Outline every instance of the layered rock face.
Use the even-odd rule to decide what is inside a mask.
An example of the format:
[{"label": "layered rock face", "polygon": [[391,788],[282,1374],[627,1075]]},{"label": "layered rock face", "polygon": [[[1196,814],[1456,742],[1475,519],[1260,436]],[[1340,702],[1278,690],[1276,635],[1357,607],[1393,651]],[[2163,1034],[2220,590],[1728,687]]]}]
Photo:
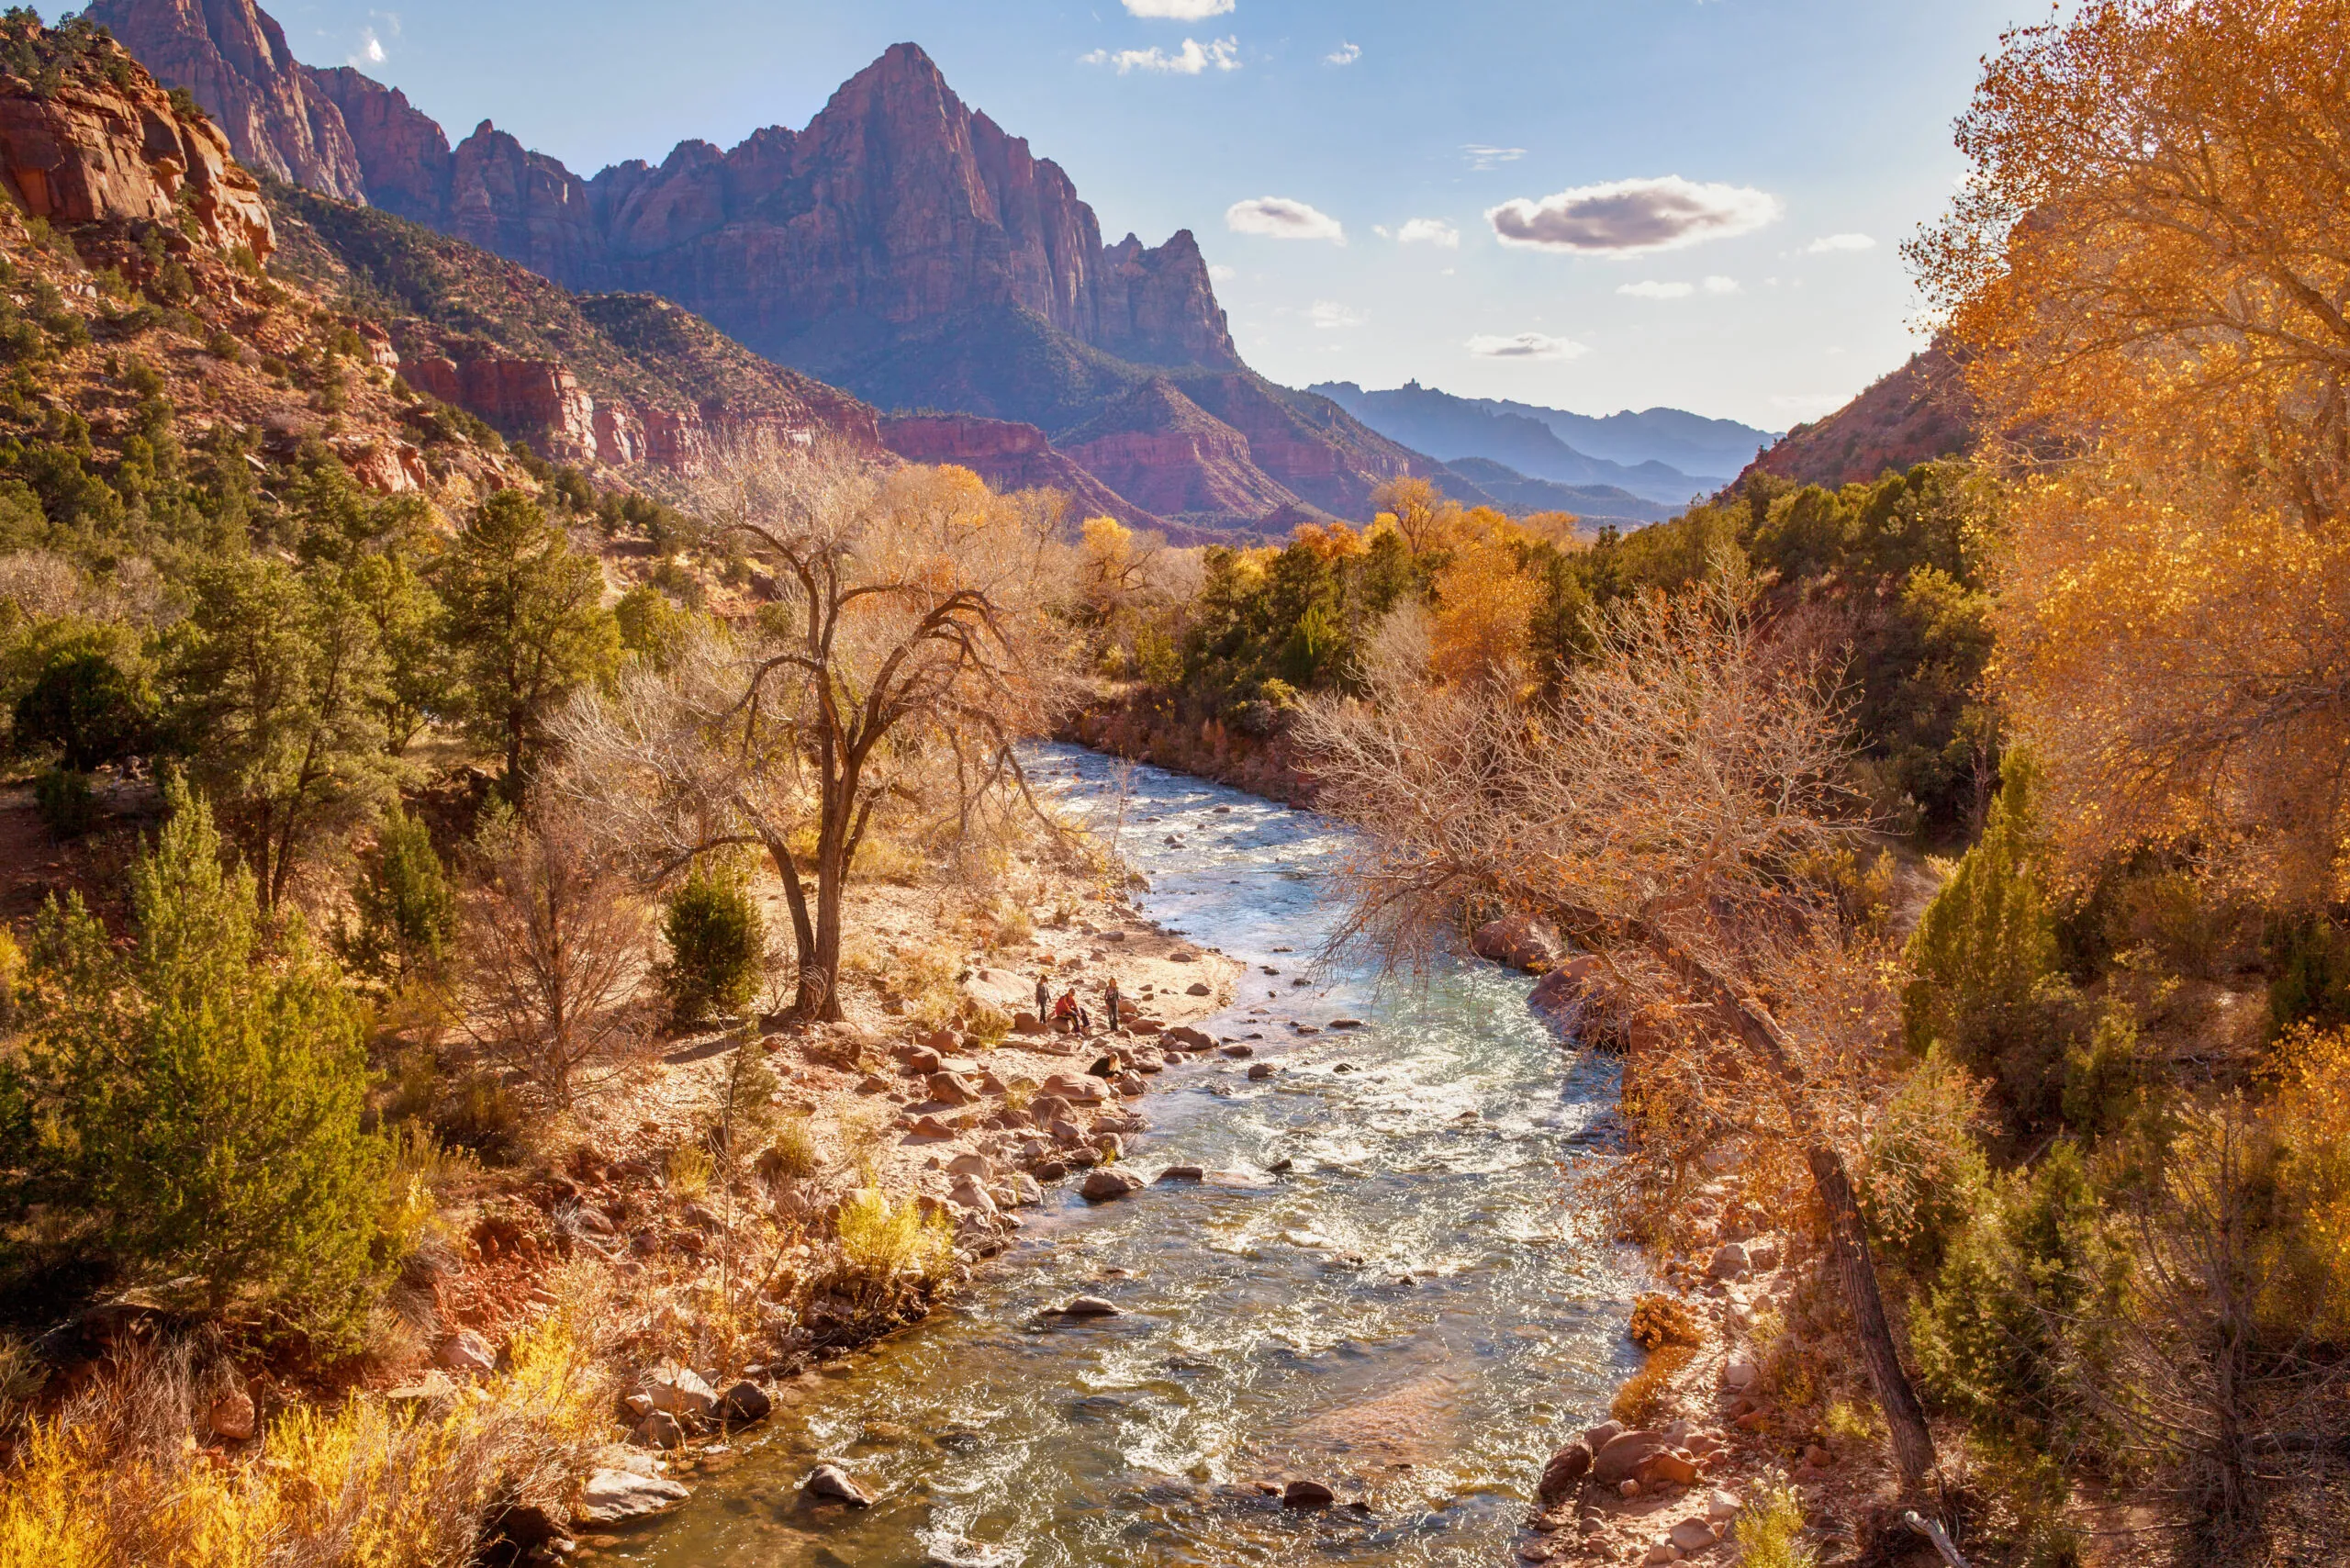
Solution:
[{"label": "layered rock face", "polygon": [[1848,483],[1874,481],[1887,471],[1901,472],[1921,462],[1965,454],[1975,445],[1978,411],[1965,384],[1964,368],[1940,339],[1865,389],[1849,404],[1818,421],[1796,427],[1751,464],[1745,473],[1764,472],[1806,484],[1835,487]]},{"label": "layered rock face", "polygon": [[147,221],[176,235],[182,204],[194,214],[205,241],[223,252],[241,245],[263,259],[275,248],[273,228],[254,178],[233,161],[228,141],[211,123],[181,118],[165,93],[142,76],[122,85],[75,76],[45,98],[22,90],[0,95],[0,173],[27,214],[64,223]]},{"label": "layered rock face", "polygon": [[1068,454],[1119,493],[1151,510],[1169,514],[1261,518],[1294,503],[1298,498],[1263,472],[1253,460],[1248,441],[1240,431],[1205,413],[1168,379],[1153,378],[1096,420],[1064,436]]},{"label": "layered rock face", "polygon": [[347,200],[364,202],[368,198],[360,163],[341,114],[290,54],[282,28],[250,0],[96,0],[84,14],[106,27],[161,82],[190,92],[224,131],[237,159],[253,170]]}]

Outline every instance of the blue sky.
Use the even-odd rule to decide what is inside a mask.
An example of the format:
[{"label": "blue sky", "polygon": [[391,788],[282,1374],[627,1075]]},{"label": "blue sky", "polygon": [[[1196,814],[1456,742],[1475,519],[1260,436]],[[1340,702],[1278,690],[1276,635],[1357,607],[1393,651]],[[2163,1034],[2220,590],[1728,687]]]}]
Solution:
[{"label": "blue sky", "polygon": [[1917,304],[1897,247],[1947,198],[1961,168],[1948,131],[2002,26],[2045,15],[2032,0],[1491,0],[1373,5],[1331,0],[997,0],[985,6],[931,0],[400,0],[390,9],[343,0],[265,0],[300,59],[352,63],[399,87],[459,139],[485,117],[585,174],[623,157],[659,158],[688,136],[730,145],[763,124],[803,125],[839,83],[900,39],[925,47],[963,97],[1069,171],[1111,238],[1195,230],[1249,363],[1278,380],[1423,384],[1600,413],[1663,403],[1778,429],[1831,408],[1907,356]]}]

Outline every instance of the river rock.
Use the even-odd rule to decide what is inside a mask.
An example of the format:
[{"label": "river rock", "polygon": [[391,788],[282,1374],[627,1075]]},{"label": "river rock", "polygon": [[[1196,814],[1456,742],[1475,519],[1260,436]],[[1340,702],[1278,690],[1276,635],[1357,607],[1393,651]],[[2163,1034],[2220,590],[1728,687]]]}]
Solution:
[{"label": "river rock", "polygon": [[1627,1429],[1622,1423],[1611,1420],[1588,1428],[1583,1439],[1592,1450],[1595,1455],[1615,1438]]},{"label": "river rock", "polygon": [[1545,1503],[1554,1502],[1564,1496],[1582,1480],[1592,1465],[1594,1454],[1587,1443],[1577,1439],[1562,1447],[1547,1464],[1540,1479],[1538,1495]]},{"label": "river rock", "polygon": [[975,1151],[968,1151],[958,1155],[947,1163],[946,1170],[950,1175],[969,1176],[983,1179],[990,1178],[994,1173],[993,1164],[986,1156]]},{"label": "river rock", "polygon": [[648,1449],[669,1450],[682,1447],[687,1439],[684,1429],[677,1418],[666,1411],[655,1409],[645,1415],[633,1429],[632,1439],[638,1445]]},{"label": "river rock", "polygon": [[1121,1073],[1113,1081],[1113,1086],[1119,1094],[1128,1098],[1139,1097],[1147,1092],[1147,1086],[1144,1078],[1135,1071]]},{"label": "river rock", "polygon": [[1254,1047],[1245,1043],[1237,1043],[1222,1047],[1221,1054],[1229,1058],[1239,1059],[1250,1058],[1254,1055]]},{"label": "river rock", "polygon": [[1272,1078],[1277,1070],[1273,1064],[1267,1062],[1256,1062],[1248,1069],[1247,1077],[1252,1081],[1261,1081]]},{"label": "river rock", "polygon": [[1669,1450],[1662,1433],[1651,1430],[1630,1430],[1615,1435],[1595,1451],[1591,1473],[1595,1483],[1604,1486],[1614,1486],[1628,1479],[1640,1479],[1639,1472],[1648,1462]]},{"label": "river rock", "polygon": [[1667,1541],[1685,1553],[1693,1553],[1712,1547],[1718,1539],[1709,1524],[1702,1519],[1692,1518],[1682,1519],[1672,1526],[1667,1534]]},{"label": "river rock", "polygon": [[1042,1086],[1044,1094],[1055,1097],[1073,1104],[1094,1104],[1105,1102],[1110,1098],[1108,1089],[1101,1081],[1089,1075],[1057,1072],[1046,1078]]},{"label": "river rock", "polygon": [[213,1436],[226,1440],[241,1442],[252,1439],[258,1424],[255,1405],[249,1393],[242,1389],[232,1389],[215,1399],[205,1411],[204,1425]]},{"label": "river rock", "polygon": [[1158,1179],[1160,1182],[1196,1182],[1203,1180],[1206,1170],[1197,1164],[1180,1164],[1166,1167],[1159,1173]]},{"label": "river rock", "polygon": [[932,1073],[927,1081],[928,1091],[933,1099],[947,1104],[958,1106],[975,1103],[982,1097],[976,1084],[956,1072],[941,1070]]},{"label": "river rock", "polygon": [[1004,1185],[1008,1190],[1014,1204],[1023,1206],[1040,1204],[1043,1201],[1042,1188],[1035,1177],[1024,1172],[1014,1172],[1005,1179]]},{"label": "river rock", "polygon": [[1472,949],[1479,956],[1528,972],[1555,964],[1561,954],[1556,931],[1542,922],[1522,914],[1509,916],[1486,923],[1476,929],[1472,937]]},{"label": "river rock", "polygon": [[1747,1249],[1740,1243],[1732,1241],[1724,1243],[1717,1249],[1707,1266],[1707,1274],[1711,1279],[1726,1281],[1744,1276],[1751,1270]]},{"label": "river rock", "polygon": [[1093,1295],[1080,1295],[1070,1300],[1060,1311],[1063,1316],[1080,1317],[1122,1316],[1121,1309],[1104,1298]]},{"label": "river rock", "polygon": [[716,1396],[707,1381],[695,1372],[673,1362],[664,1362],[644,1375],[638,1390],[650,1399],[655,1410],[699,1420],[708,1417],[715,1407]]},{"label": "river rock", "polygon": [[1048,1092],[1038,1092],[1028,1102],[1028,1114],[1034,1125],[1040,1128],[1048,1127],[1053,1121],[1067,1116],[1072,1108],[1067,1100]]},{"label": "river rock", "polygon": [[496,1358],[483,1336],[472,1329],[461,1329],[444,1338],[436,1348],[434,1361],[440,1367],[453,1371],[487,1372],[495,1370]]},{"label": "river rock", "polygon": [[732,1384],[721,1397],[720,1406],[728,1421],[735,1423],[749,1423],[764,1419],[772,1410],[772,1398],[757,1384],[745,1380]]},{"label": "river rock", "polygon": [[1282,1506],[1293,1508],[1317,1508],[1328,1506],[1335,1502],[1335,1495],[1331,1488],[1320,1483],[1308,1480],[1292,1480],[1284,1487],[1281,1496]]},{"label": "river rock", "polygon": [[1190,996],[1205,997],[1213,994],[1213,988],[1204,981],[1195,981],[1186,987],[1185,993]]},{"label": "river rock", "polygon": [[1185,1024],[1168,1026],[1162,1033],[1161,1038],[1180,1045],[1189,1049],[1203,1051],[1211,1048],[1215,1043],[1211,1036],[1196,1027]]},{"label": "river rock", "polygon": [[874,1499],[838,1466],[827,1463],[816,1466],[803,1482],[803,1491],[821,1499],[841,1502],[854,1508],[868,1507]]},{"label": "river rock", "polygon": [[639,1473],[626,1469],[606,1468],[591,1473],[569,1512],[575,1526],[610,1527],[657,1515],[681,1504],[691,1495],[687,1486],[661,1475]]},{"label": "river rock", "polygon": [[948,1203],[982,1218],[992,1219],[998,1211],[992,1196],[977,1178],[966,1176],[958,1179],[950,1193]]},{"label": "river rock", "polygon": [[1089,1201],[1102,1202],[1122,1198],[1142,1188],[1144,1183],[1140,1177],[1123,1170],[1104,1169],[1091,1171],[1080,1185],[1080,1194]]}]

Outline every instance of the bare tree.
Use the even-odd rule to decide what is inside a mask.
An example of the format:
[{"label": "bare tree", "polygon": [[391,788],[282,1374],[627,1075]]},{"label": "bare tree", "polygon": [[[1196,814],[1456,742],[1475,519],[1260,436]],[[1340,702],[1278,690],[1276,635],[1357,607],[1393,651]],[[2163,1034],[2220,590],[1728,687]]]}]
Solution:
[{"label": "bare tree", "polygon": [[856,857],[882,803],[957,830],[1004,790],[1026,796],[1014,743],[1046,730],[1065,693],[1061,630],[1048,612],[1067,572],[1068,549],[1053,537],[1060,509],[1055,497],[995,495],[966,470],[910,468],[879,475],[823,454],[764,442],[718,453],[696,485],[692,504],[717,537],[765,564],[781,584],[781,601],[734,636],[707,638],[666,673],[639,669],[623,676],[613,694],[583,696],[557,727],[570,759],[556,788],[594,806],[638,847],[643,872],[657,878],[729,843],[759,845],[780,878],[797,952],[799,1015],[835,1020],[844,892]]},{"label": "bare tree", "polygon": [[485,1047],[524,1070],[559,1103],[570,1103],[578,1070],[619,1052],[637,1033],[629,1004],[643,964],[645,913],[625,871],[568,801],[539,792],[521,812],[491,823],[477,846],[480,879],[470,898],[462,946],[464,997],[469,1026]]},{"label": "bare tree", "polygon": [[1842,780],[1850,747],[1837,701],[1808,673],[1772,658],[1752,621],[1753,585],[1727,561],[1709,581],[1674,601],[1657,596],[1626,602],[1594,624],[1596,657],[1568,675],[1554,706],[1527,707],[1504,684],[1436,686],[1413,666],[1414,637],[1383,638],[1366,665],[1369,700],[1309,703],[1295,732],[1326,806],[1360,830],[1362,848],[1345,874],[1352,907],[1337,941],[1367,949],[1391,969],[1417,968],[1471,915],[1518,910],[1554,922],[1597,958],[1592,984],[1662,1022],[1653,1048],[1671,1052],[1702,1117],[1798,1152],[1826,1218],[1830,1254],[1906,1486],[1916,1493],[1936,1466],[1932,1440],[1891,1336],[1845,1159],[1857,1146],[1870,1067],[1886,1041],[1886,1009],[1850,998],[1881,990],[1839,925],[1838,902],[1805,874],[1854,840],[1861,803]]}]

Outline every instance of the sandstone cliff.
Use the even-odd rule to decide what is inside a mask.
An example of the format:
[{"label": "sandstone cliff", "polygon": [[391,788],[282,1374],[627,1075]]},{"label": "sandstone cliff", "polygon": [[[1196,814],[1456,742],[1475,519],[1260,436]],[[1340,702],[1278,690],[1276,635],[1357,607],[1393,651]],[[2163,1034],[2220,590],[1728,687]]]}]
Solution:
[{"label": "sandstone cliff", "polygon": [[[1038,429],[1054,462],[1068,452],[1135,512],[1253,528],[1326,514],[1365,516],[1371,492],[1386,478],[1440,467],[1363,426],[1332,402],[1267,384],[1239,361],[1196,241],[1185,230],[1151,248],[1131,234],[1109,246],[1065,172],[960,100],[920,48],[900,43],[845,84],[803,129],[767,127],[731,149],[688,140],[656,165],[632,160],[585,179],[485,121],[457,145],[400,94],[347,68],[312,70],[241,39],[278,35],[244,0],[103,1],[129,35],[170,43],[160,68],[208,103],[316,103],[350,147],[372,202],[577,290],[655,295],[687,308],[745,346],[885,408],[937,409]],[[532,371],[466,372],[467,353],[447,349],[454,386],[503,427],[543,429],[562,446],[603,455],[585,436],[574,393]],[[278,116],[290,141],[276,159],[297,185],[341,195],[331,176],[307,173],[297,127]],[[977,423],[903,435],[906,441],[993,442]],[[600,409],[611,397],[573,361],[553,354]],[[209,18],[216,28],[207,54],[185,38]],[[990,454],[999,474],[1034,466],[1029,458]]]},{"label": "sandstone cliff", "polygon": [[[179,224],[182,208],[193,215],[204,241],[221,252],[243,247],[263,259],[274,249],[274,232],[255,180],[232,160],[226,138],[208,121],[183,115],[155,83],[116,51],[110,61],[94,53],[88,69],[67,72],[53,88],[39,94],[15,75],[0,76],[0,173],[25,214],[63,224],[144,222],[163,231],[167,246],[188,244]],[[115,51],[118,46],[101,43],[98,51]]]},{"label": "sandstone cliff", "polygon": [[238,160],[255,171],[352,202],[368,199],[361,166],[341,115],[293,58],[280,26],[249,0],[97,0],[84,12],[88,19],[106,27],[164,85],[187,89],[221,128]]}]

